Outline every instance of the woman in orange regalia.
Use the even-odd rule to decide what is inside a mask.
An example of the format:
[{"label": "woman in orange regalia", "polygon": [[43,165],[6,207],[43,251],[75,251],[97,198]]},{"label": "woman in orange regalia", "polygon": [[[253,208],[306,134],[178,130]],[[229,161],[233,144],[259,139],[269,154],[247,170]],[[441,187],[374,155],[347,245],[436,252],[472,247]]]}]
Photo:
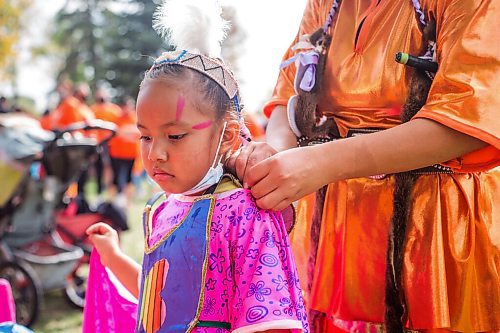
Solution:
[{"label": "woman in orange regalia", "polygon": [[[311,220],[313,199],[299,201],[299,215],[309,220],[298,222],[296,233],[313,255],[310,263],[308,305],[312,310],[310,320],[316,332],[341,330],[366,331],[382,329],[385,320],[388,331],[403,331],[391,325],[392,320],[399,321],[407,328],[424,331],[439,329],[464,332],[500,331],[500,119],[498,91],[500,84],[500,47],[496,34],[499,28],[500,5],[494,0],[381,0],[354,0],[340,2],[328,30],[331,40],[325,49],[326,62],[315,105],[316,127],[332,121],[338,136],[325,143],[296,148],[297,133],[293,130],[287,114],[294,106],[288,102],[297,92],[296,71],[293,65],[282,69],[272,98],[264,109],[270,120],[267,130],[267,144],[251,144],[228,162],[228,167],[234,167],[263,208],[281,209],[292,202],[327,185],[321,223],[316,226]],[[439,65],[429,90],[410,121],[401,123],[401,110],[411,106],[410,92],[419,93],[413,84],[416,71],[393,61],[395,54],[401,51],[418,56],[435,40],[435,59]],[[304,42],[303,35],[311,34],[324,25],[334,0],[309,0],[294,45]],[[406,200],[402,210],[403,230],[399,235],[394,227],[394,198]],[[395,187],[396,174],[409,176],[411,181],[406,193]],[[427,40],[423,32],[423,21],[435,23],[434,40]],[[299,51],[290,48],[283,59],[289,59]],[[392,303],[402,303],[394,316]],[[391,278],[395,293],[391,299]]]}]

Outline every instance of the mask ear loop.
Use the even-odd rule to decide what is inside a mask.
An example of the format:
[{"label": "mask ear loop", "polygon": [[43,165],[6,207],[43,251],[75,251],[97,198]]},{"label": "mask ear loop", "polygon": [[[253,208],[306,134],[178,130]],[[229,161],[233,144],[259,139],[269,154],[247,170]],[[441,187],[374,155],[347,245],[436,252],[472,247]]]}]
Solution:
[{"label": "mask ear loop", "polygon": [[[224,121],[223,129],[221,134],[220,137],[217,149],[213,163],[211,167],[212,168],[216,167],[214,166],[220,163],[222,159],[222,155],[220,156],[219,157],[218,162],[217,160],[217,156],[219,152],[222,142],[226,127],[227,123],[228,122]],[[215,162],[217,161],[217,163]]]}]

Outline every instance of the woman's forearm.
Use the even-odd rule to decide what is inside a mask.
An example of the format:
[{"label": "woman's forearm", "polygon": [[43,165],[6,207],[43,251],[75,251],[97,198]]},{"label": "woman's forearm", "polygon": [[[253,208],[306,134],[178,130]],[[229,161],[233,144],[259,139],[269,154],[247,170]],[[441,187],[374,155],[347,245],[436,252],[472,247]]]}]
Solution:
[{"label": "woman's forearm", "polygon": [[288,121],[286,107],[284,106],[277,106],[273,111],[269,120],[266,131],[266,142],[278,151],[286,150],[297,146],[296,143],[296,138],[290,128]]},{"label": "woman's forearm", "polygon": [[319,174],[324,176],[322,183],[326,184],[335,180],[362,177],[381,174],[387,174],[411,170],[447,161],[464,155],[487,145],[484,142],[452,129],[434,121],[425,119],[416,119],[407,123],[379,132],[336,141],[312,147],[313,158],[318,160]]}]

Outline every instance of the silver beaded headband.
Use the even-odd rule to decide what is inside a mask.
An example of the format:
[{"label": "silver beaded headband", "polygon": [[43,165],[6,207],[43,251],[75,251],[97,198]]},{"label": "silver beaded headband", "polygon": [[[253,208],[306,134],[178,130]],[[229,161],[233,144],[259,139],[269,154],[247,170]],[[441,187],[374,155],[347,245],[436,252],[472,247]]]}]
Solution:
[{"label": "silver beaded headband", "polygon": [[165,52],[155,60],[153,67],[154,68],[164,64],[173,65],[180,65],[197,71],[209,77],[213,80],[218,83],[220,87],[224,90],[230,99],[234,100],[238,93],[238,85],[236,80],[232,73],[221,60],[203,55],[202,54],[192,53],[186,50],[175,50],[177,51]]}]

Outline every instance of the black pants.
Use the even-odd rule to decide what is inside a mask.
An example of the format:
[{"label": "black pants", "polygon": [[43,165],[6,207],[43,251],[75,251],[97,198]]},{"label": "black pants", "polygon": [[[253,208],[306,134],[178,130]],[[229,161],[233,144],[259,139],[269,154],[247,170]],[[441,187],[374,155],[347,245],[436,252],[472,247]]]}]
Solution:
[{"label": "black pants", "polygon": [[126,186],[132,182],[132,171],[134,163],[134,159],[123,159],[115,158],[111,157],[111,164],[113,171],[113,183],[117,188],[117,193],[122,193]]},{"label": "black pants", "polygon": [[[92,167],[94,168],[95,172],[97,187],[97,194],[101,194],[105,189],[105,185],[103,180],[103,176],[105,167],[105,165],[109,165],[110,158],[109,155],[109,150],[107,145],[103,145],[99,151],[95,161],[89,165],[89,168]],[[81,173],[81,174],[78,180],[78,195],[83,197],[84,193],[84,187],[88,179],[88,168]]]}]

